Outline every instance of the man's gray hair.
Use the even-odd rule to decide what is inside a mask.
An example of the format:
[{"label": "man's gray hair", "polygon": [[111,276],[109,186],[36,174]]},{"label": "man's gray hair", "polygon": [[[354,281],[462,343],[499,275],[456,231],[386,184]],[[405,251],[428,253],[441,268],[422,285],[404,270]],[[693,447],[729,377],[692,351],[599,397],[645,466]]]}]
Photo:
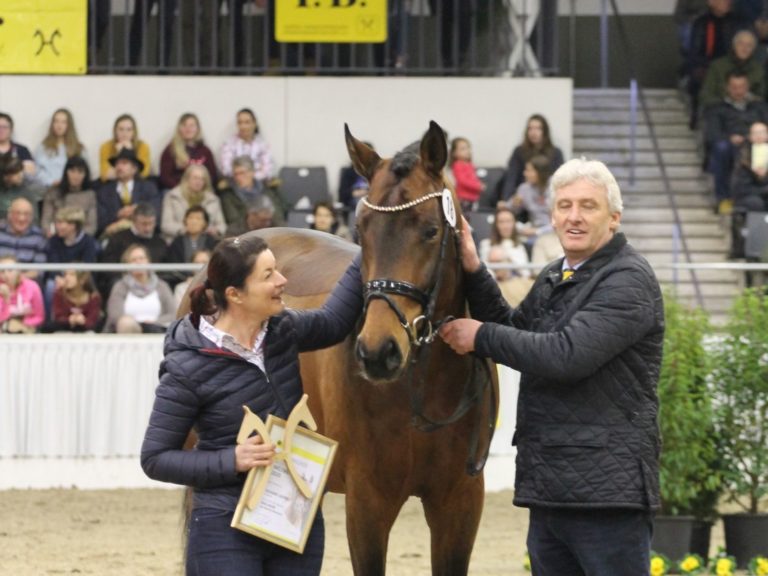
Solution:
[{"label": "man's gray hair", "polygon": [[621,213],[623,209],[623,203],[619,186],[615,178],[606,165],[602,162],[582,157],[570,160],[558,168],[551,178],[552,200],[553,203],[557,190],[581,180],[586,180],[604,189],[607,194],[608,203],[611,213]]},{"label": "man's gray hair", "polygon": [[242,155],[235,158],[232,163],[232,169],[239,168],[245,168],[251,171],[255,171],[255,166],[252,158],[246,155]]}]

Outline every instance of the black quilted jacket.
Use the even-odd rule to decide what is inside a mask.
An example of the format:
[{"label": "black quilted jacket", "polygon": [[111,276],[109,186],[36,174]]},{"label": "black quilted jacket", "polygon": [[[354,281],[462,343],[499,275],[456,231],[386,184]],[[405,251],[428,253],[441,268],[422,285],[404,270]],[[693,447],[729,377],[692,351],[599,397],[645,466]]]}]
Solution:
[{"label": "black quilted jacket", "polygon": [[512,310],[503,299],[492,276],[484,269],[468,276],[471,316],[485,322],[476,335],[476,353],[522,372],[514,444],[518,447],[514,504],[525,506],[656,509],[659,505],[658,466],[660,443],[657,420],[658,400],[656,391],[663,345],[663,303],[658,283],[647,261],[628,244],[623,234],[618,234],[565,281],[560,281],[562,258],[543,270],[528,296],[517,310]]},{"label": "black quilted jacket", "polygon": [[[299,352],[326,347],[341,341],[351,332],[362,309],[362,287],[359,268],[359,259],[355,259],[322,308],[308,311],[287,310],[270,319],[265,344],[265,372],[234,354],[217,347],[201,335],[190,314],[175,322],[168,330],[155,401],[141,451],[141,465],[147,475],[155,480],[193,486],[195,507],[210,507],[234,511],[246,475],[235,471],[235,443],[243,415],[242,405],[246,405],[264,421],[270,413],[285,419],[303,394],[299,368]],[[188,431],[195,425],[199,440],[195,450],[182,450]]]}]

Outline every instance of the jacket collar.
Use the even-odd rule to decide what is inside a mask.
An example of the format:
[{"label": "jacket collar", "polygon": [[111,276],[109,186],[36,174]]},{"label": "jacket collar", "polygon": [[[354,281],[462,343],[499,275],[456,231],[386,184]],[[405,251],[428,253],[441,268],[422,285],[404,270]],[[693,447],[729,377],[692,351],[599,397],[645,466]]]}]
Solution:
[{"label": "jacket collar", "polygon": [[[567,282],[572,283],[580,282],[586,280],[591,277],[593,273],[601,268],[611,261],[627,243],[626,236],[620,232],[616,232],[610,241],[596,252],[579,267]],[[560,284],[561,272],[565,257],[562,257],[549,266],[547,273],[547,280],[554,285]]]}]

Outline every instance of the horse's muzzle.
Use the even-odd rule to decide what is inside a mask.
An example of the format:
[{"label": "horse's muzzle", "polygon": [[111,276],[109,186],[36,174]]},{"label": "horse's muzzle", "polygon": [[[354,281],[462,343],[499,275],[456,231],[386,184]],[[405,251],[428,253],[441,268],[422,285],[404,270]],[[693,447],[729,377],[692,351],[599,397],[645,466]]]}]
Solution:
[{"label": "horse's muzzle", "polygon": [[387,338],[379,348],[374,350],[369,350],[359,336],[355,348],[355,354],[363,370],[364,375],[367,379],[375,381],[390,381],[399,377],[402,371],[403,361],[402,353],[396,341],[392,338]]}]

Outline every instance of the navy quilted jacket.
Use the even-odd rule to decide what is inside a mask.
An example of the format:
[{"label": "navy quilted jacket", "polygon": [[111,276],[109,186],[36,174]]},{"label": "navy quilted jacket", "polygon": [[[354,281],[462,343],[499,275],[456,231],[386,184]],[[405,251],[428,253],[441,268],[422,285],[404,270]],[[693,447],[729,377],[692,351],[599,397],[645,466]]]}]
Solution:
[{"label": "navy quilted jacket", "polygon": [[516,505],[527,506],[657,509],[659,505],[658,466],[660,443],[657,419],[658,408],[657,387],[663,344],[663,303],[658,283],[647,261],[619,233],[565,281],[560,281],[561,258],[542,271],[531,291],[518,309],[512,310],[503,299],[492,276],[484,269],[468,276],[471,316],[485,322],[476,335],[476,353],[522,372],[514,443],[517,447],[515,498]]},{"label": "navy quilted jacket", "polygon": [[[141,451],[141,465],[147,475],[153,479],[194,487],[194,507],[210,507],[234,511],[246,476],[235,471],[235,444],[243,414],[242,406],[246,405],[264,421],[270,413],[285,419],[302,395],[298,353],[325,347],[341,342],[352,330],[362,308],[362,285],[357,257],[350,266],[321,309],[302,311],[286,310],[270,319],[265,344],[265,372],[235,354],[217,347],[201,335],[190,314],[175,322],[168,328],[155,401]],[[194,425],[199,439],[196,450],[182,450],[187,434]]]}]

